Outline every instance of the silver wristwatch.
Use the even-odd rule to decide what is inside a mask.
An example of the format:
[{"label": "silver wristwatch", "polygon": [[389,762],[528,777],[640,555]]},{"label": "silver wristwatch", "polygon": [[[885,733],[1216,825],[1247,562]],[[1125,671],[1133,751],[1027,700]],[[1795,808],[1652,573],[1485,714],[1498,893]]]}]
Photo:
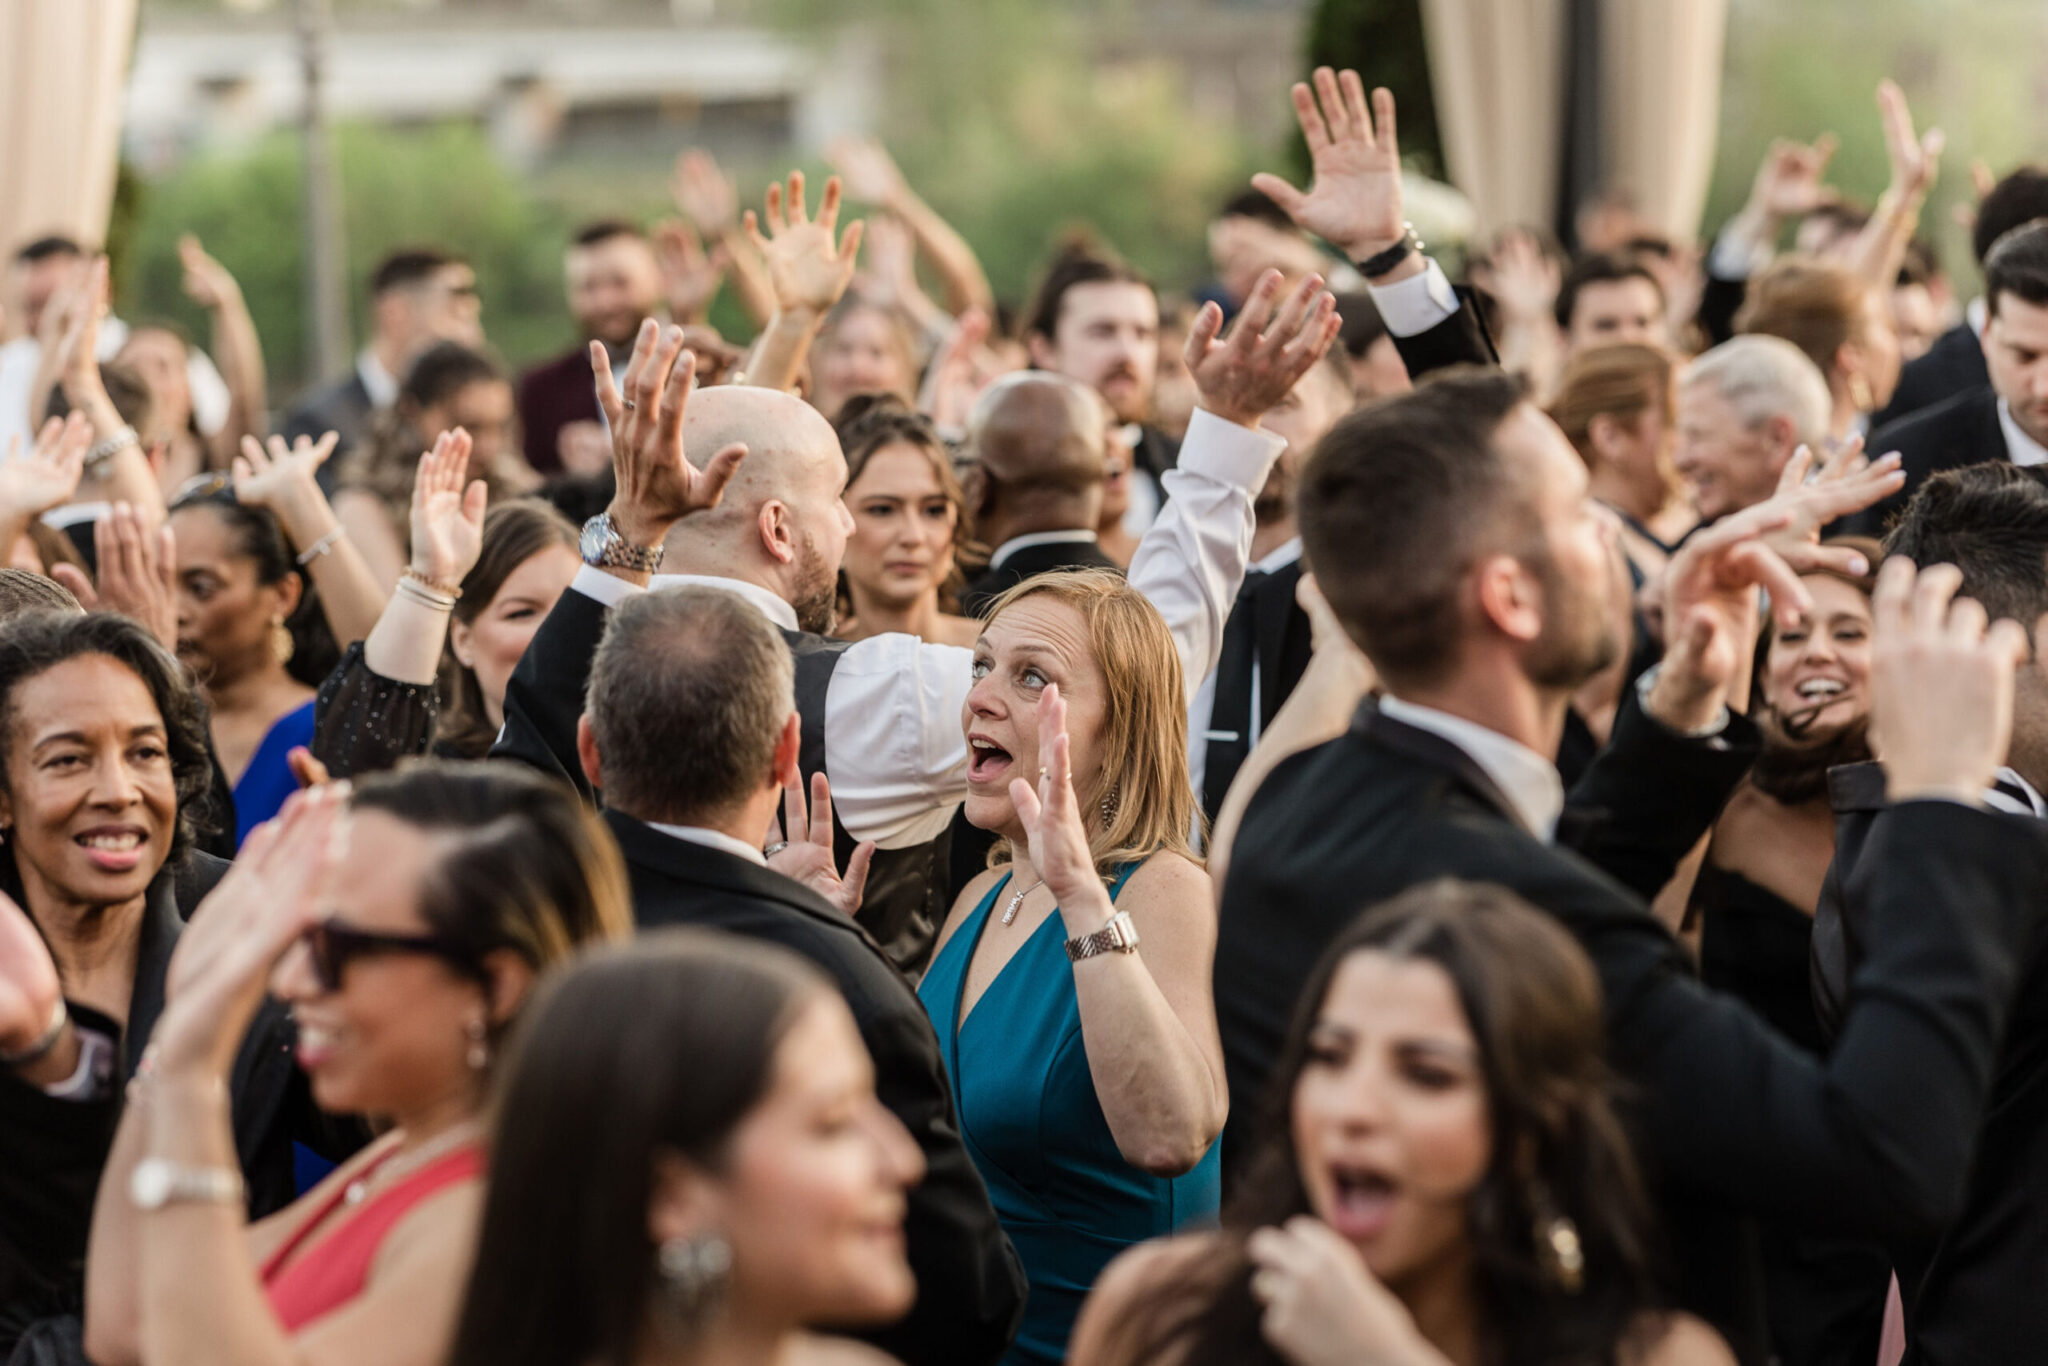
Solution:
[{"label": "silver wristwatch", "polygon": [[239,1205],[244,1201],[244,1185],[240,1173],[224,1168],[191,1166],[153,1157],[138,1162],[131,1173],[129,1191],[132,1202],[141,1211],[155,1211],[174,1203],[213,1203]]},{"label": "silver wristwatch", "polygon": [[1070,961],[1075,962],[1110,952],[1134,953],[1139,945],[1139,936],[1127,912],[1117,911],[1104,928],[1090,934],[1067,940],[1065,945]]},{"label": "silver wristwatch", "polygon": [[656,572],[662,562],[665,548],[659,544],[649,547],[636,545],[626,540],[613,525],[608,513],[601,513],[585,522],[580,535],[579,546],[581,558],[586,564],[596,567],[617,567],[639,572]]}]

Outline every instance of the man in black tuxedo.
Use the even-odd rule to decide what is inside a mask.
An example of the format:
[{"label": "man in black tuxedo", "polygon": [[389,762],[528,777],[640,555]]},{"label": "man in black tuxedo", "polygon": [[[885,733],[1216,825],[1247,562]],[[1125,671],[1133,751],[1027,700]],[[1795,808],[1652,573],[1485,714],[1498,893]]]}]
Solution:
[{"label": "man in black tuxedo", "polygon": [[[1871,430],[1880,432],[1891,424],[1991,382],[1981,337],[1988,318],[1988,300],[1972,304],[1964,320],[1938,337],[1928,351],[1905,366],[1890,403],[1872,417]],[[1979,204],[1972,230],[1972,247],[1978,266],[1983,268],[1994,244],[2007,232],[2048,215],[2048,168],[2025,166],[2014,171],[1998,182]]]},{"label": "man in black tuxedo", "polygon": [[1880,535],[1920,485],[1937,471],[2002,460],[2026,467],[2048,462],[2048,218],[2017,227],[1997,240],[1984,260],[1986,288],[1982,355],[1989,372],[1989,384],[1971,389],[1874,432],[1867,446],[1875,453],[1898,451],[1908,480],[1901,493],[1852,520],[1855,531]]},{"label": "man in black tuxedo", "polygon": [[964,490],[978,536],[992,548],[988,566],[962,591],[962,610],[980,617],[1001,593],[1027,578],[1048,571],[1085,568],[1119,568],[1099,547],[1097,533],[1105,476],[1107,412],[1099,395],[1077,381],[1051,373],[1024,371],[998,379],[978,400],[969,422],[968,447],[975,461],[967,473]]},{"label": "man in black tuxedo", "polygon": [[811,844],[798,828],[790,851],[837,902],[767,866],[760,844],[788,784],[797,782],[802,725],[795,711],[792,654],[767,618],[735,594],[705,586],[634,597],[613,610],[596,651],[576,746],[585,776],[606,794],[605,818],[626,857],[638,924],[704,926],[774,943],[816,962],[844,993],[875,1063],[879,1098],[907,1127],[925,1155],[926,1174],[908,1194],[907,1251],[920,1291],[906,1320],[868,1336],[885,1351],[906,1363],[994,1362],[1006,1348],[1023,1305],[1024,1278],[962,1139],[936,1036],[914,991],[855,920],[861,878],[851,870],[842,884],[829,845]]},{"label": "man in black tuxedo", "polygon": [[[1961,1213],[1940,1237],[1892,1240],[1906,1314],[1909,1364],[1927,1366],[2028,1359],[2048,1337],[2048,1297],[2019,1289],[2048,1284],[2048,1115],[2048,936],[2037,932],[2024,954],[2016,1008],[2000,1050]],[[1889,554],[1960,569],[1962,590],[1997,618],[2036,623],[2048,612],[2048,469],[1995,463],[1939,474],[1912,499],[1886,544]],[[1836,1027],[1849,984],[1873,948],[1864,910],[1842,892],[1862,875],[1875,823],[1887,808],[1885,769],[1872,762],[1835,769],[1828,775],[1837,821],[1836,852],[1815,917],[1814,990],[1825,1028]],[[2048,675],[2037,664],[2017,676],[2011,756],[1984,799],[2023,828],[2043,835],[2048,808]]]}]

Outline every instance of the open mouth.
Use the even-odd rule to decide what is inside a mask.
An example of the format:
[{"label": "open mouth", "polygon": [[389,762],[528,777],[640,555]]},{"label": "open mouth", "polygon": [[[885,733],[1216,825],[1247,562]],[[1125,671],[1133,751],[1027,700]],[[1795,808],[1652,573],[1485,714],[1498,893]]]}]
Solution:
[{"label": "open mouth", "polygon": [[1337,1232],[1351,1240],[1363,1240],[1376,1237],[1385,1230],[1390,1220],[1398,1193],[1395,1183],[1382,1173],[1365,1167],[1334,1165],[1329,1169],[1334,1187],[1334,1205],[1328,1221]]},{"label": "open mouth", "polygon": [[1814,678],[1800,683],[1795,690],[1796,694],[1802,701],[1813,702],[1827,702],[1846,692],[1846,684],[1839,680],[1824,678]]},{"label": "open mouth", "polygon": [[296,1060],[302,1069],[313,1070],[329,1059],[336,1050],[340,1036],[337,1030],[300,1019],[297,1023],[297,1035],[295,1051]]},{"label": "open mouth", "polygon": [[1012,765],[1013,757],[1009,752],[982,737],[969,736],[970,762],[968,776],[970,783],[982,784],[996,782],[1004,776]]},{"label": "open mouth", "polygon": [[106,872],[126,872],[139,863],[147,839],[145,833],[138,829],[128,828],[115,830],[103,829],[86,832],[75,837],[74,842],[86,851],[94,864]]}]

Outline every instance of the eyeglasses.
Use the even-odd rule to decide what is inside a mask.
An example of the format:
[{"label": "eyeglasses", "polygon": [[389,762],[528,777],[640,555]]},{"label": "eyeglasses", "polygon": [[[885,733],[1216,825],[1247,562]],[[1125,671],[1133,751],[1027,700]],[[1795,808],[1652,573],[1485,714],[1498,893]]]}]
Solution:
[{"label": "eyeglasses", "polygon": [[478,976],[479,968],[474,954],[469,948],[443,936],[389,934],[352,928],[330,918],[308,928],[301,934],[316,977],[325,992],[339,991],[346,968],[356,958],[380,954],[414,954],[438,958],[468,976]]}]

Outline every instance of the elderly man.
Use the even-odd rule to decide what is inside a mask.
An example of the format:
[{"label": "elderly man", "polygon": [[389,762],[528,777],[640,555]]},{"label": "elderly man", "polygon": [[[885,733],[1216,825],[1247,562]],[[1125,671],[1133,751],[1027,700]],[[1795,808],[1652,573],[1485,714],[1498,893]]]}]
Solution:
[{"label": "elderly man", "polygon": [[1802,443],[1819,452],[1825,450],[1831,401],[1826,381],[1814,364],[1794,344],[1772,336],[1745,335],[1711,349],[1689,364],[1681,374],[1676,466],[1690,486],[1703,525],[1771,498],[1787,461]]}]

